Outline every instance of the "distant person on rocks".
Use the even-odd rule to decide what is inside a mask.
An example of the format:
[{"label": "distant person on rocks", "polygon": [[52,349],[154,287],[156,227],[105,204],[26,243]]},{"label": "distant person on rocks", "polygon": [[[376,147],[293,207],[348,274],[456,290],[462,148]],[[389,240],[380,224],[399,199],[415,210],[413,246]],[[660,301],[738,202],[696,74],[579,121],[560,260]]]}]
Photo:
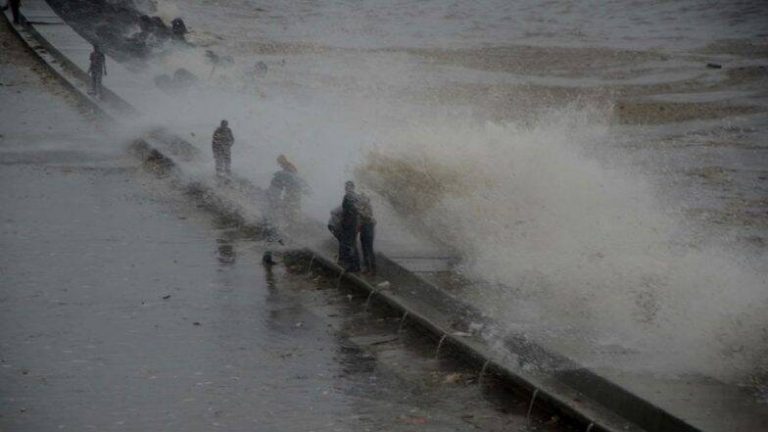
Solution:
[{"label": "distant person on rocks", "polygon": [[9,0],[9,4],[12,14],[13,25],[14,24],[19,24],[20,22],[20,10],[21,0]]},{"label": "distant person on rocks", "polygon": [[360,259],[357,247],[357,235],[359,222],[358,205],[358,196],[355,192],[355,184],[351,181],[345,182],[345,194],[342,203],[341,226],[339,240],[339,264],[348,272],[356,273],[360,271]]},{"label": "distant person on rocks", "polygon": [[212,148],[217,176],[229,176],[231,173],[231,148],[235,140],[232,132],[228,125],[227,120],[222,120],[219,127],[214,132],[212,140]]},{"label": "distant person on rocks", "polygon": [[375,234],[375,229],[376,221],[373,215],[373,212],[369,197],[362,193],[358,195],[358,204],[357,206],[359,218],[360,232],[360,240],[362,248],[363,265],[364,271],[374,277],[376,273],[376,267],[374,250],[373,246]]},{"label": "distant person on rocks", "polygon": [[184,22],[182,18],[176,18],[171,21],[172,38],[178,41],[185,41],[185,37],[188,31]]},{"label": "distant person on rocks", "polygon": [[309,191],[305,181],[299,177],[298,170],[295,165],[288,160],[286,156],[281,154],[277,157],[277,162],[281,169],[274,174],[268,190],[268,196],[269,202],[273,215],[282,219],[288,222],[294,222],[298,220],[301,209],[301,196]]},{"label": "distant person on rocks", "polygon": [[98,97],[101,98],[103,94],[103,89],[102,80],[103,76],[107,75],[106,60],[104,53],[101,51],[100,46],[96,44],[97,45],[93,45],[93,50],[90,55],[90,62],[88,72],[91,79],[91,88],[89,93]]},{"label": "distant person on rocks", "polygon": [[147,15],[141,15],[139,19],[139,32],[135,36],[136,40],[142,44],[147,44],[151,34],[153,24],[151,18]]}]

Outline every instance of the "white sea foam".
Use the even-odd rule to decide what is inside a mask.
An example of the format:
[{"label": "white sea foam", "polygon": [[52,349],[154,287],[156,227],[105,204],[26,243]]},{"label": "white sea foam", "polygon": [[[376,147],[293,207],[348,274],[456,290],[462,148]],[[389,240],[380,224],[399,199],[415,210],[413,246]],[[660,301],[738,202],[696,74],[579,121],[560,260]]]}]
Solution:
[{"label": "white sea foam", "polygon": [[[375,151],[439,178],[448,176],[454,183],[433,207],[419,214],[426,228],[465,256],[461,269],[469,276],[498,284],[473,293],[474,300],[511,330],[522,332],[570,352],[589,364],[666,373],[698,372],[731,380],[767,367],[764,360],[768,323],[768,294],[766,277],[740,263],[737,257],[713,246],[693,247],[685,236],[685,222],[675,208],[661,208],[651,187],[642,177],[611,169],[588,155],[587,148],[597,141],[610,141],[609,126],[598,114],[582,109],[565,109],[540,119],[534,126],[454,121],[405,129],[390,139],[391,144]],[[621,352],[606,352],[619,346]]]}]

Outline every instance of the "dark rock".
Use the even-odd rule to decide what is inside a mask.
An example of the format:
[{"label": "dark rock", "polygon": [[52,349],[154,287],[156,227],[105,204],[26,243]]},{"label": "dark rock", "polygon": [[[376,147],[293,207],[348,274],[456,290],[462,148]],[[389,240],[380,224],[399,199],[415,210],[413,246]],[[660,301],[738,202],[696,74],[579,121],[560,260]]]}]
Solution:
[{"label": "dark rock", "polygon": [[179,86],[183,86],[185,87],[193,84],[198,80],[197,76],[192,73],[184,68],[179,68],[174,72],[173,81]]},{"label": "dark rock", "polygon": [[170,76],[165,74],[154,77],[154,81],[155,85],[162,90],[172,90],[173,85],[173,81]]},{"label": "dark rock", "polygon": [[230,65],[234,63],[234,59],[230,56],[221,56],[217,54],[211,50],[206,50],[206,56],[208,61],[212,64],[216,66],[226,66]]},{"label": "dark rock", "polygon": [[259,62],[256,62],[253,69],[255,77],[256,76],[260,76],[258,77],[264,76],[266,75],[268,71],[268,67],[266,63],[262,61],[257,61]]},{"label": "dark rock", "polygon": [[172,33],[171,29],[164,23],[160,17],[156,16],[151,18],[151,23],[152,25],[151,30],[155,36],[162,40],[168,39],[171,37]]},{"label": "dark rock", "polygon": [[173,78],[165,74],[157,76],[154,79],[155,85],[162,90],[171,93],[186,89],[195,84],[198,80],[197,76],[186,69],[180,68],[174,72]]}]

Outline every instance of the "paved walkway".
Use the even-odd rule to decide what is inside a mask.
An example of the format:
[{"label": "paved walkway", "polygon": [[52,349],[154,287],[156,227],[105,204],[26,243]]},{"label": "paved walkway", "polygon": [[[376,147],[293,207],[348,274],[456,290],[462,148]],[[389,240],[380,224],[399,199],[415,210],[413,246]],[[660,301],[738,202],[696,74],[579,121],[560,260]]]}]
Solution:
[{"label": "paved walkway", "polygon": [[[660,380],[650,376],[637,376],[605,370],[601,372],[616,382],[656,405],[681,417],[702,431],[750,431],[768,429],[768,413],[764,406],[757,404],[751,395],[745,394],[737,389],[715,381],[698,379]],[[31,21],[45,23],[33,27],[42,35],[60,52],[71,59],[80,68],[87,69],[87,53],[90,49],[88,44],[66,25],[61,25],[56,16],[43,0],[26,1],[24,6],[35,12],[30,12]],[[131,71],[110,60],[108,66],[110,74],[105,81],[106,85],[122,98],[132,105],[141,113],[153,113],[157,106],[166,106],[168,102],[161,92],[155,90],[151,77],[147,73]],[[382,250],[405,266],[409,270],[430,275],[436,270],[450,268],[450,263],[438,249],[422,241],[415,241],[406,246],[383,242]],[[596,391],[592,396],[598,399],[611,397]],[[191,170],[199,168],[199,162],[192,164]],[[565,347],[552,346],[555,352]],[[140,121],[152,121],[139,115]]]},{"label": "paved walkway", "polygon": [[[486,398],[455,363],[435,360],[430,348],[424,354],[419,334],[398,334],[396,321],[372,319],[359,300],[351,302],[343,292],[277,265],[269,271],[259,264],[264,244],[240,238],[238,230],[197,209],[175,189],[145,172],[137,159],[126,155],[120,139],[77,110],[77,101],[23,47],[0,17],[0,117],[11,121],[0,122],[0,308],[0,430],[5,431],[242,431],[410,431],[415,423],[421,431],[463,430],[472,426],[490,431],[518,430],[527,423],[525,400],[505,400],[508,410],[500,412],[497,399]],[[537,417],[536,425],[549,417]]]}]

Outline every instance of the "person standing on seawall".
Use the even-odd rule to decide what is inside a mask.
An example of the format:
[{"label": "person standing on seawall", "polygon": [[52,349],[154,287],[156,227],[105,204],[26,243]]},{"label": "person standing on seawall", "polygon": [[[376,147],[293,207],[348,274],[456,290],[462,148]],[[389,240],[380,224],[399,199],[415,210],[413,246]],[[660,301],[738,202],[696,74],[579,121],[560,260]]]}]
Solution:
[{"label": "person standing on seawall", "polygon": [[355,184],[351,181],[345,182],[345,194],[342,202],[341,227],[339,235],[339,263],[347,272],[356,273],[360,271],[360,259],[357,247],[357,235],[359,220],[358,216],[357,201],[358,197],[355,191]]},{"label": "person standing on seawall", "polygon": [[101,99],[103,91],[102,80],[103,76],[107,75],[106,60],[104,53],[100,49],[99,45],[93,45],[93,50],[90,55],[90,63],[88,71],[91,79],[91,87],[89,94],[95,95]]},{"label": "person standing on seawall", "polygon": [[373,215],[373,212],[369,197],[362,193],[358,195],[358,209],[360,229],[360,240],[362,248],[363,268],[363,274],[369,274],[372,276],[376,276],[376,270],[375,255],[373,247],[375,232],[375,227],[376,221]]},{"label": "person standing on seawall", "polygon": [[228,177],[231,173],[231,148],[235,140],[232,132],[228,125],[227,120],[222,120],[219,127],[215,131],[212,138],[212,149],[215,162],[215,167],[217,176],[224,176]]}]

